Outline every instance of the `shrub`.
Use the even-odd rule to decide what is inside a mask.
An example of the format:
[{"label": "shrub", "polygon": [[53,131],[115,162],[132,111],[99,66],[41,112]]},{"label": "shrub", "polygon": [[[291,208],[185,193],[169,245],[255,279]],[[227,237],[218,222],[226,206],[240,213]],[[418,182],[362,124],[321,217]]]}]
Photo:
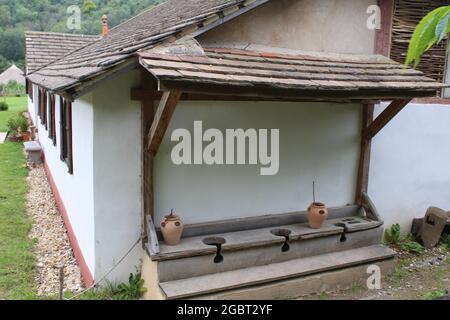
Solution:
[{"label": "shrub", "polygon": [[410,234],[404,237],[401,237],[401,230],[399,224],[393,224],[390,228],[386,229],[385,234],[385,241],[389,244],[395,246],[400,249],[407,252],[414,254],[422,254],[426,251],[424,247],[414,239],[414,237]]},{"label": "shrub", "polygon": [[441,245],[445,247],[448,250],[450,250],[450,235],[448,234],[444,235],[443,235],[440,242],[441,242]]},{"label": "shrub", "polygon": [[4,101],[0,101],[0,111],[7,111],[9,108],[8,104]]},{"label": "shrub", "polygon": [[10,135],[12,136],[16,136],[18,132],[17,131],[18,127],[19,129],[18,117],[12,117],[7,120],[7,124],[6,124]]},{"label": "shrub", "polygon": [[28,131],[29,127],[28,121],[26,117],[22,114],[19,114],[17,118],[17,128],[19,128],[22,133]]},{"label": "shrub", "polygon": [[425,253],[425,249],[422,245],[415,241],[411,239],[405,239],[405,240],[399,243],[399,247],[403,250],[412,253],[417,254],[421,254]]},{"label": "shrub", "polygon": [[141,278],[141,274],[134,275],[130,274],[128,283],[122,283],[115,287],[110,285],[109,291],[111,295],[114,300],[135,300],[140,299],[146,290],[143,286],[145,281]]},{"label": "shrub", "polygon": [[400,225],[398,224],[394,224],[388,229],[386,229],[385,234],[385,240],[390,244],[397,244],[400,240],[400,234],[401,236],[400,229]]},{"label": "shrub", "polygon": [[7,121],[7,127],[10,134],[10,135],[15,136],[17,135],[19,130],[21,131],[19,132],[24,132],[28,131],[29,127],[28,121],[26,117],[21,113],[20,112],[17,116],[9,118]]},{"label": "shrub", "polygon": [[25,86],[15,81],[11,81],[3,87],[2,92],[4,96],[21,96],[26,94],[26,91]]}]

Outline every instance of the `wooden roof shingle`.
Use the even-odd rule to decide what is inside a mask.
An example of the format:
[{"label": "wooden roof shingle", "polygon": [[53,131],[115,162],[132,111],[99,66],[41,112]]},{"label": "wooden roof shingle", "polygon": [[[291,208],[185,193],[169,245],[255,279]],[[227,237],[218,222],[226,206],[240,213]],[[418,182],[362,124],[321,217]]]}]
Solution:
[{"label": "wooden roof shingle", "polygon": [[195,55],[160,53],[149,50],[140,53],[140,61],[142,65],[167,87],[175,88],[179,86],[192,92],[208,89],[209,92],[216,89],[221,93],[228,88],[230,93],[240,91],[246,94],[257,94],[270,91],[277,92],[283,96],[291,94],[295,96],[307,93],[325,97],[327,92],[340,97],[351,98],[376,98],[430,96],[436,95],[436,90],[446,86],[430,78],[425,77],[422,72],[410,69],[405,69],[403,65],[382,56],[376,55],[357,56],[353,55],[333,55],[317,53],[288,54],[226,48],[206,48],[204,56]]},{"label": "wooden roof shingle", "polygon": [[61,33],[46,32],[26,31],[25,36],[26,64],[27,74],[30,74],[39,69],[48,65],[56,60],[61,58],[72,52],[102,38],[97,36]]},{"label": "wooden roof shingle", "polygon": [[234,17],[269,1],[269,0],[189,0],[185,1],[175,0],[167,0],[161,4],[148,10],[120,25],[111,29],[107,36],[68,55],[43,68],[32,73],[27,77],[32,81],[52,91],[60,92],[64,91],[74,96],[77,87],[82,86],[84,82],[93,78],[100,77],[109,70],[113,71],[132,58],[136,61],[136,52],[140,49],[153,47],[164,41],[170,41],[177,37],[181,37],[188,34],[195,35],[208,30]]}]

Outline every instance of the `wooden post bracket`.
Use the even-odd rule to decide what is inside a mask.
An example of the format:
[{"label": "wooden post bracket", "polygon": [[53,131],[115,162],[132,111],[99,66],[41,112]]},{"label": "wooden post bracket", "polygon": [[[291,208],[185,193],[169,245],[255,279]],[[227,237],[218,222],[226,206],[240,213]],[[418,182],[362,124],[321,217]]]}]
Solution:
[{"label": "wooden post bracket", "polygon": [[365,132],[364,137],[367,140],[371,140],[379,132],[408,104],[412,99],[406,99],[402,100],[396,100],[392,101],[390,105],[388,105],[384,111],[372,122]]},{"label": "wooden post bracket", "polygon": [[152,125],[148,134],[148,149],[154,156],[158,150],[166,132],[176,107],[181,97],[181,91],[167,91],[164,92],[159,105],[156,111],[154,119]]}]

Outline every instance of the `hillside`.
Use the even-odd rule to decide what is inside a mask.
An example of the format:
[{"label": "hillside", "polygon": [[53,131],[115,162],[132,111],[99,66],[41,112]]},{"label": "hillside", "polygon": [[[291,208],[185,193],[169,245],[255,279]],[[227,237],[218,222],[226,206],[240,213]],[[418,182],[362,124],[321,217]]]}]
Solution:
[{"label": "hillside", "polygon": [[[28,30],[75,33],[94,34],[99,34],[101,31],[101,16],[107,13],[109,20],[109,26],[112,27],[126,20],[147,8],[163,1],[164,0],[135,0],[131,1],[127,0],[0,0],[0,72],[7,68],[10,64],[14,63],[18,66],[23,69],[24,61],[24,31]],[[69,6],[77,5],[81,14],[80,25],[80,30],[70,30],[67,25],[68,20],[72,17],[74,11],[68,12]]]}]

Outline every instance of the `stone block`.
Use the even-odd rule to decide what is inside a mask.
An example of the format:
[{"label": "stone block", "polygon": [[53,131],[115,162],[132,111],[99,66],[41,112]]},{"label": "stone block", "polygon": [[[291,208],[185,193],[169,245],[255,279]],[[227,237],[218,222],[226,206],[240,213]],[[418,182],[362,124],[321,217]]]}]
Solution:
[{"label": "stone block", "polygon": [[24,142],[25,153],[26,151],[27,162],[30,164],[41,164],[42,162],[42,149],[39,143],[35,141]]}]

